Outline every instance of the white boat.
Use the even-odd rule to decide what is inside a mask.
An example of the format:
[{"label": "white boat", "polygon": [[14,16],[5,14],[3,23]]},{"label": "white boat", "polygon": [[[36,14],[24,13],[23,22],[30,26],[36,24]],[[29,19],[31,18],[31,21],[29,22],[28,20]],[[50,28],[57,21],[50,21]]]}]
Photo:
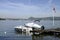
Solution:
[{"label": "white boat", "polygon": [[43,30],[44,28],[44,26],[33,23],[27,23],[25,24],[23,25],[25,26],[19,26],[15,27],[15,30],[19,32],[28,32],[32,31],[32,28],[37,29]]}]

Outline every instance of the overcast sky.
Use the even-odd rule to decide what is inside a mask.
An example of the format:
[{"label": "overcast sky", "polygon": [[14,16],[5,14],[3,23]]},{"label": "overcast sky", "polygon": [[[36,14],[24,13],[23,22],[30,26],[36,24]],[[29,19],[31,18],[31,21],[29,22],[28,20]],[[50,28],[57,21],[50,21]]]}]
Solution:
[{"label": "overcast sky", "polygon": [[[48,17],[52,16],[53,12],[55,16],[59,16],[60,18],[60,0],[0,0],[0,17],[3,18],[27,18],[32,16],[33,17]],[[54,5],[56,9],[56,13],[54,13],[52,9],[54,7],[51,5]]]}]

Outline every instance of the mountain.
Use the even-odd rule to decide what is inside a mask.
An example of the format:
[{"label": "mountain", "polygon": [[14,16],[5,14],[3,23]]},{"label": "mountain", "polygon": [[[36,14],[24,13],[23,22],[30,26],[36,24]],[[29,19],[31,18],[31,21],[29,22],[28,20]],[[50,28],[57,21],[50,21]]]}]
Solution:
[{"label": "mountain", "polygon": [[[27,19],[32,20],[53,20],[53,17],[49,17],[39,18],[31,17]],[[54,20],[60,20],[60,17],[54,17]]]},{"label": "mountain", "polygon": [[[17,18],[0,18],[0,20],[53,20],[53,17],[48,17],[40,18],[32,17],[27,18],[29,19],[25,19],[19,18],[21,19]],[[54,17],[54,20],[60,20],[60,17]]]}]

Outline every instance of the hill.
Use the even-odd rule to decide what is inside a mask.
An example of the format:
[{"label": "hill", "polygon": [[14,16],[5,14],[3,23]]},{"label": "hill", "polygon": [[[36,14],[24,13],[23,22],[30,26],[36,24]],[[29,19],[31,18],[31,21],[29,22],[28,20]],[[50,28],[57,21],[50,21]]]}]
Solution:
[{"label": "hill", "polygon": [[[31,17],[27,19],[32,20],[53,20],[53,17],[49,17],[39,18]],[[60,17],[54,17],[54,20],[60,20]]]}]

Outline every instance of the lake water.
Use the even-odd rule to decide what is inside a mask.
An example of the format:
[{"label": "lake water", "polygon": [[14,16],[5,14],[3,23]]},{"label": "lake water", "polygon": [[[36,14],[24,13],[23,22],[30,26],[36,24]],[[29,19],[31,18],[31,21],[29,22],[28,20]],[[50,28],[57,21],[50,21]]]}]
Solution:
[{"label": "lake water", "polygon": [[[31,35],[27,33],[16,33],[14,29],[14,27],[21,25],[24,25],[24,23],[31,22],[33,21],[27,20],[0,20],[0,40],[60,40],[60,37],[58,37],[51,35],[53,36],[49,35],[41,35],[39,36]],[[35,22],[41,25],[44,25],[45,29],[58,28],[60,28],[60,21],[56,20],[55,23],[54,27],[53,24],[51,20],[42,20],[39,22]]]}]

